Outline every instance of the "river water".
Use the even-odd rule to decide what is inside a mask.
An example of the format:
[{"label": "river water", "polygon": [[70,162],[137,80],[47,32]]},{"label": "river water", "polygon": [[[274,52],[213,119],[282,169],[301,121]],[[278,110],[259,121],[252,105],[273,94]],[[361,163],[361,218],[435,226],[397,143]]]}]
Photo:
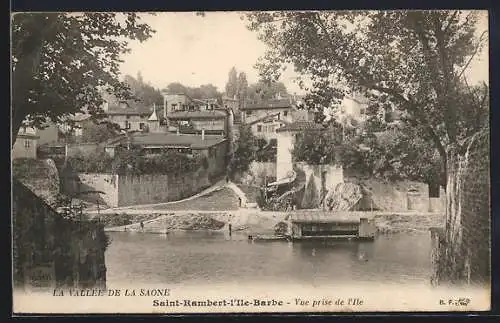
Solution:
[{"label": "river water", "polygon": [[231,237],[221,232],[173,232],[168,235],[121,232],[109,233],[112,241],[106,253],[107,278],[108,286],[116,286],[132,282],[136,284],[180,284],[193,287],[198,284],[217,284],[260,283],[279,284],[294,283],[313,286],[325,284],[356,284],[371,283],[404,285],[429,284],[431,271],[431,245],[429,233],[398,234],[377,236],[374,242],[341,241],[325,243],[300,242],[292,243],[278,241],[274,242],[249,242],[245,234],[235,234]]}]

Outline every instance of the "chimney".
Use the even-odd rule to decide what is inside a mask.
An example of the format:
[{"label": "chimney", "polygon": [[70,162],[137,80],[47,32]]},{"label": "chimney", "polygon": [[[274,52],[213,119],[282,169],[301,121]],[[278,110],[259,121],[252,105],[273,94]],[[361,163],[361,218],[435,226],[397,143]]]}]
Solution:
[{"label": "chimney", "polygon": [[205,140],[205,129],[202,129],[201,132],[202,141]]}]

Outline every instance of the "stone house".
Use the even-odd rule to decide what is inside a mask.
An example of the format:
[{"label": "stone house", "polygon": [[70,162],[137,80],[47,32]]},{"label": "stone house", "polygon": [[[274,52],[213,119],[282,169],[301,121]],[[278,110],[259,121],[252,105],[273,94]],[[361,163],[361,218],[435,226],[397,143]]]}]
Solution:
[{"label": "stone house", "polygon": [[26,158],[37,159],[37,149],[38,141],[39,137],[37,133],[37,129],[30,127],[21,127],[17,135],[16,140],[12,148],[11,153],[12,159],[21,158]]}]

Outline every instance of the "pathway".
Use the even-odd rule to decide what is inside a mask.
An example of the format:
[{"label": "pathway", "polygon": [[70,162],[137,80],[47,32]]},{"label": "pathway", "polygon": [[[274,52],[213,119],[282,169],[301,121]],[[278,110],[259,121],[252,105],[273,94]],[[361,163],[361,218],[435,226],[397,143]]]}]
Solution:
[{"label": "pathway", "polygon": [[[101,214],[120,213],[142,214],[155,213],[163,213],[168,212],[168,213],[191,212],[204,212],[208,213],[215,212],[221,212],[219,211],[207,211],[193,210],[195,211],[185,210],[178,211],[170,210],[159,210],[158,208],[160,207],[188,201],[201,197],[225,187],[231,189],[241,200],[241,208],[250,207],[254,207],[253,203],[249,203],[245,193],[235,184],[232,182],[227,182],[224,180],[220,180],[215,184],[199,193],[187,198],[181,200],[175,201],[152,204],[148,204],[128,206],[112,208],[102,209],[98,212]],[[97,210],[88,210],[87,214],[98,214]]]},{"label": "pathway", "polygon": [[[127,213],[127,211],[132,211],[136,214],[139,208],[142,213],[148,213],[142,211],[148,211],[143,208],[152,207],[150,208],[165,206],[192,200],[203,196],[223,188],[226,185],[225,180],[221,180],[216,183],[210,187],[194,195],[181,200],[166,202],[150,204],[145,204],[128,206],[118,207],[112,208],[100,209],[99,213],[103,214],[108,213]],[[86,212],[90,214],[96,214],[99,212],[96,210],[87,210]],[[159,212],[156,209],[155,213]]]}]

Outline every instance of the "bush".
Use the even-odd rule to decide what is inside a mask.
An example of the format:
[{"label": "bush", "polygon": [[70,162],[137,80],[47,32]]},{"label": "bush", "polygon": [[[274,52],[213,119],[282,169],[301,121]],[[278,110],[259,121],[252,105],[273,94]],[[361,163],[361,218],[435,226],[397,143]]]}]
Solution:
[{"label": "bush", "polygon": [[111,170],[111,165],[113,160],[106,152],[102,151],[95,151],[95,152],[85,155],[81,152],[75,155],[68,158],[68,163],[73,170],[77,172],[92,173],[109,173]]}]

